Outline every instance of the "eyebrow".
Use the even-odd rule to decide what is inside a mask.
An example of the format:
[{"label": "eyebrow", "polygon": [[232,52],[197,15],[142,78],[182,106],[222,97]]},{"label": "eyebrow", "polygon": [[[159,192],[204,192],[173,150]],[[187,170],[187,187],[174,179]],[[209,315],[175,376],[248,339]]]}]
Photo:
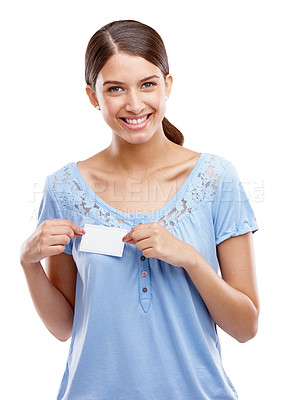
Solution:
[{"label": "eyebrow", "polygon": [[[112,80],[111,80],[104,82],[103,85],[104,86],[108,84],[124,84],[124,82]],[[148,80],[155,78],[160,79],[160,77],[156,75],[152,75],[152,76],[147,77],[140,80],[139,83],[141,83]]]}]

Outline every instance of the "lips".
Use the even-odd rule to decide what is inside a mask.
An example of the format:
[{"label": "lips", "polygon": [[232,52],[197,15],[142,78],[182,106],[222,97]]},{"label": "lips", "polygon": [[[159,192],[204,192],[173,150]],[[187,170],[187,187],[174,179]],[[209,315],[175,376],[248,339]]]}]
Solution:
[{"label": "lips", "polygon": [[139,116],[136,117],[130,116],[121,117],[120,119],[125,126],[131,130],[135,130],[142,129],[148,124],[151,118],[152,114],[151,112],[150,114],[146,114]]},{"label": "lips", "polygon": [[138,117],[129,116],[121,117],[121,119],[128,123],[132,124],[136,124],[144,122],[151,114],[143,114],[145,115],[137,116]]}]

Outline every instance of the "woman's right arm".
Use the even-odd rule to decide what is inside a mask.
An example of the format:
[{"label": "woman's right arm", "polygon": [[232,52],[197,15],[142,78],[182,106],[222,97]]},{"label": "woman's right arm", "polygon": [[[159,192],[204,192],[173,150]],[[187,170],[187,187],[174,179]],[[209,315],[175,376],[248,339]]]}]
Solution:
[{"label": "woman's right arm", "polygon": [[[69,243],[71,238],[85,234],[84,230],[68,220],[58,219],[50,219],[43,222],[27,240],[23,244],[21,248],[20,259],[34,305],[40,317],[50,332],[61,341],[66,341],[71,336],[73,323],[76,277],[76,266],[72,256],[64,253],[65,245]],[[46,259],[45,273],[40,261]]]}]

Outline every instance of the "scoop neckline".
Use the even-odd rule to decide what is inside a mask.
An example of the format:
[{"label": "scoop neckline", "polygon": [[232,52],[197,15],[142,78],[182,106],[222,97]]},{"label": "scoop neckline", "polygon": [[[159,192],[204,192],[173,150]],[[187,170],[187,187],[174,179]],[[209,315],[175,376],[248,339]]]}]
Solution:
[{"label": "scoop neckline", "polygon": [[125,220],[147,220],[154,219],[163,215],[166,214],[169,209],[171,209],[174,204],[185,190],[188,184],[198,170],[205,157],[206,153],[201,153],[196,163],[188,176],[183,183],[179,189],[169,201],[161,208],[150,213],[145,214],[141,212],[133,213],[127,213],[117,209],[113,207],[107,203],[94,192],[86,182],[80,173],[77,165],[79,161],[71,162],[70,165],[75,173],[75,179],[78,186],[83,188],[88,195],[95,201],[95,204],[99,204],[113,213],[117,215],[121,218]]}]

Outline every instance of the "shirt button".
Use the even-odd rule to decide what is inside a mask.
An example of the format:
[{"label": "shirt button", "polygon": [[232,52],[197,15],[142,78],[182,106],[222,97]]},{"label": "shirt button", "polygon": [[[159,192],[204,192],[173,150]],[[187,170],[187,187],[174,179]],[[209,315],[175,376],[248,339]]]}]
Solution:
[{"label": "shirt button", "polygon": [[143,277],[146,277],[147,276],[147,272],[145,271],[143,271],[142,274]]},{"label": "shirt button", "polygon": [[142,255],[140,258],[143,262],[145,260],[145,256]]},{"label": "shirt button", "polygon": [[143,288],[142,290],[144,293],[147,292],[147,288]]}]

